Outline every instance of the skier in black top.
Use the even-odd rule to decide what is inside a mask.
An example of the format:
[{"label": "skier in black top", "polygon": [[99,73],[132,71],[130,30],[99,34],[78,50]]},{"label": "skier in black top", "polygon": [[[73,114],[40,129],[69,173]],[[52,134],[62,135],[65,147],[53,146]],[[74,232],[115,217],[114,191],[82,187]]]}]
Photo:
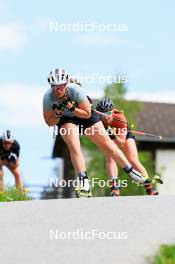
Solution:
[{"label": "skier in black top", "polygon": [[20,147],[19,143],[15,140],[10,130],[6,130],[2,135],[0,138],[0,191],[3,191],[3,174],[4,176],[3,170],[3,166],[6,166],[10,171],[13,175],[15,179],[15,184],[17,188],[21,188],[22,186],[22,182],[19,167],[19,159]]}]

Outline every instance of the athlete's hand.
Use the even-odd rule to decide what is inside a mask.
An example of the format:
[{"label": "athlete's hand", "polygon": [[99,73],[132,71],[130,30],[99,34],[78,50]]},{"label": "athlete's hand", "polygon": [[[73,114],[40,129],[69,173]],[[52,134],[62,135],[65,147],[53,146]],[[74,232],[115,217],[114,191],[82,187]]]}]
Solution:
[{"label": "athlete's hand", "polygon": [[66,97],[62,102],[60,105],[62,110],[66,109],[64,108],[71,109],[73,106],[72,101],[70,99]]},{"label": "athlete's hand", "polygon": [[53,105],[52,109],[56,117],[60,117],[61,116],[63,111],[58,108],[60,107],[56,104],[53,104]]},{"label": "athlete's hand", "polygon": [[69,101],[67,104],[66,108],[70,109],[71,108],[73,107],[73,104]]},{"label": "athlete's hand", "polygon": [[55,104],[53,104],[52,109],[56,117],[60,117],[58,116],[62,115],[63,111],[63,109],[61,109],[60,110],[59,105]]},{"label": "athlete's hand", "polygon": [[60,117],[62,115],[62,111],[56,108],[53,110],[53,111],[56,117]]},{"label": "athlete's hand", "polygon": [[109,115],[103,114],[103,112],[100,116],[102,121],[107,124],[109,124],[113,121],[113,117]]}]

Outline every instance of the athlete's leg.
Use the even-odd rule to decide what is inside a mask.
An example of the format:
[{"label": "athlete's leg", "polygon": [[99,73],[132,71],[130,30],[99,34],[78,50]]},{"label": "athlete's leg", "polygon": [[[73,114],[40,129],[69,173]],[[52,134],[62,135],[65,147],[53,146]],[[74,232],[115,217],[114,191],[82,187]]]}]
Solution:
[{"label": "athlete's leg", "polygon": [[19,165],[19,160],[17,160],[15,164],[11,162],[10,163],[9,161],[7,166],[9,170],[10,170],[13,175],[15,179],[15,182],[16,188],[22,188],[22,186],[23,186],[20,172]]},{"label": "athlete's leg", "polygon": [[3,191],[4,187],[3,182],[3,175],[4,177],[3,169],[3,165],[1,159],[0,161],[0,191]]},{"label": "athlete's leg", "polygon": [[133,170],[132,167],[131,163],[129,162],[122,152],[109,137],[102,123],[103,122],[99,122],[94,125],[86,129],[85,132],[86,136],[92,141],[104,152],[106,156],[109,156],[110,155],[121,168],[125,169],[125,170],[132,179],[141,183],[145,182],[143,175],[142,175],[136,171]]},{"label": "athlete's leg", "polygon": [[[90,186],[87,174],[86,169],[85,161],[81,150],[79,135],[79,127],[74,124],[71,123],[67,123],[61,126],[60,134],[67,145],[69,149],[71,158],[71,160],[75,169],[78,174],[78,176],[80,181],[80,185],[81,193],[83,190],[83,193],[86,192],[91,196]],[[64,130],[64,134],[62,133]]]},{"label": "athlete's leg", "polygon": [[120,196],[120,187],[118,179],[118,170],[115,160],[110,156],[106,156],[106,167],[108,176],[110,180],[111,190],[111,195],[114,196]]},{"label": "athlete's leg", "polygon": [[71,158],[71,160],[75,169],[78,173],[82,171],[86,171],[85,161],[81,150],[79,135],[79,130],[77,125],[71,123],[67,123],[63,125],[62,125],[61,129],[63,129],[60,131],[63,139],[67,145],[69,149]]},{"label": "athlete's leg", "polygon": [[3,166],[7,166],[8,163],[7,160],[0,160],[0,191],[3,191],[4,189],[4,175]]},{"label": "athlete's leg", "polygon": [[123,150],[124,153],[128,160],[133,166],[136,170],[140,171],[143,175],[148,177],[148,174],[146,170],[139,160],[137,148],[135,141],[133,138],[128,138],[130,139],[127,139],[125,144],[122,150]]},{"label": "athlete's leg", "polygon": [[106,156],[110,156],[116,161],[119,166],[123,168],[130,164],[122,152],[109,137],[101,121],[90,127],[85,130],[85,135],[93,142],[104,152]]},{"label": "athlete's leg", "polygon": [[[125,145],[123,149],[123,151],[125,154],[125,155],[136,170],[140,171],[144,176],[149,177],[147,172],[146,170],[139,160],[137,148],[135,141],[133,138],[129,138],[128,140],[127,138]],[[152,184],[149,184],[145,186],[146,191],[148,195],[156,195],[159,193],[153,188]]]},{"label": "athlete's leg", "polygon": [[109,155],[110,156],[106,156],[106,165],[107,173],[110,179],[113,179],[114,177],[117,178],[118,174],[118,170],[115,160]]}]

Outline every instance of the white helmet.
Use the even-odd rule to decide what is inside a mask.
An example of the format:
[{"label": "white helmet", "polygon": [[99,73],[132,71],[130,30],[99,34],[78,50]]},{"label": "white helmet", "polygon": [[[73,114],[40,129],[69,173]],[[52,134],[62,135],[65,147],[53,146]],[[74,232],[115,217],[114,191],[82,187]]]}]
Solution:
[{"label": "white helmet", "polygon": [[63,70],[65,69],[59,68],[57,69],[56,69],[50,72],[49,76],[48,77],[48,83],[51,85],[60,85],[65,84],[68,80],[68,75],[67,71]]},{"label": "white helmet", "polygon": [[10,130],[7,130],[3,132],[2,137],[1,137],[3,141],[12,142],[14,141],[14,139],[13,135]]}]

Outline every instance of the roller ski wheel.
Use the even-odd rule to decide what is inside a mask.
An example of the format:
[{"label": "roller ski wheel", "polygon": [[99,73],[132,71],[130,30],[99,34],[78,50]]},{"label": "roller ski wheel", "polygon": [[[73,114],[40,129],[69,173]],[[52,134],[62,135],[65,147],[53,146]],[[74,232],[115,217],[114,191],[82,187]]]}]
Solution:
[{"label": "roller ski wheel", "polygon": [[92,193],[90,189],[88,190],[90,191],[87,191],[83,189],[76,188],[75,191],[77,199],[78,198],[84,197],[87,198],[91,198],[92,197]]},{"label": "roller ski wheel", "polygon": [[150,196],[159,195],[158,191],[152,188],[151,189],[146,191],[147,195]]},{"label": "roller ski wheel", "polygon": [[[153,179],[153,181],[155,181],[155,183],[156,183],[163,184],[163,180],[159,177],[161,176],[155,175]],[[154,183],[154,182],[151,183],[155,184]]]},{"label": "roller ski wheel", "polygon": [[118,188],[113,188],[111,191],[111,196],[114,197],[119,197],[120,195],[120,189]]},{"label": "roller ski wheel", "polygon": [[111,196],[116,197],[120,196],[120,187],[118,185],[118,180],[114,180],[112,181],[111,192]]}]

